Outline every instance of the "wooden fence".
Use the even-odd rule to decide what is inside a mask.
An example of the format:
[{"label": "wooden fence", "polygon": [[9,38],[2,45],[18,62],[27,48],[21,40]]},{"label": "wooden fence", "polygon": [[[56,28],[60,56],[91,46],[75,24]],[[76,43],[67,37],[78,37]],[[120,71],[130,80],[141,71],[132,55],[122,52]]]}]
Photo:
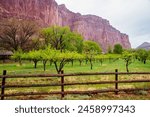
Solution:
[{"label": "wooden fence", "polygon": [[[138,75],[136,74],[150,75],[150,72],[128,72],[130,73],[124,72],[118,72],[117,68],[115,71],[116,72],[106,72],[86,73],[82,73],[64,74],[63,70],[62,72],[61,70],[61,74],[44,74],[26,75],[7,75],[7,71],[5,70],[3,71],[3,75],[0,75],[1,83],[1,96],[0,94],[1,100],[4,100],[4,97],[19,96],[36,95],[52,95],[57,94],[61,95],[61,100],[65,95],[70,94],[93,94],[98,93],[111,92],[115,92],[116,96],[120,91],[128,91],[145,90],[150,90],[150,87],[142,88],[133,88],[119,89],[118,84],[123,83],[137,83],[146,82],[150,82],[150,79],[142,80],[144,79],[138,80],[120,80],[119,82],[119,75]],[[11,78],[32,78],[30,77],[34,78],[38,77],[42,78],[51,77],[61,78],[61,82],[56,84],[41,84],[23,85],[5,85],[6,79]],[[65,77],[78,76],[89,76],[91,75],[114,75],[115,77],[114,81],[105,81],[91,82],[87,82],[79,83],[81,82],[75,83],[65,83]],[[19,93],[9,94],[5,94],[5,88],[24,88],[41,87],[49,87],[52,86],[58,86],[62,87],[60,89],[61,91],[43,92],[38,92],[32,93],[34,92],[26,93]],[[65,91],[64,88],[65,86],[78,85],[90,85],[90,84],[94,85],[95,84],[115,84],[114,89],[109,89],[101,90],[103,89],[88,91]]]}]

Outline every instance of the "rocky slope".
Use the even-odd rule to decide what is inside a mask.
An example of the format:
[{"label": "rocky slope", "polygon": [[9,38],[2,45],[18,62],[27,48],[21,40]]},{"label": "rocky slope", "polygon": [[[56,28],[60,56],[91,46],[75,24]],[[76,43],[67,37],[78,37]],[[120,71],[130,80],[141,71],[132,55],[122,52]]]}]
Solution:
[{"label": "rocky slope", "polygon": [[150,43],[149,42],[145,42],[143,43],[139,46],[135,49],[143,49],[150,50]]},{"label": "rocky slope", "polygon": [[41,26],[52,26],[50,25],[70,26],[71,30],[79,33],[83,35],[86,40],[93,40],[99,43],[105,52],[107,50],[108,46],[112,46],[112,48],[114,44],[119,43],[125,48],[130,48],[131,46],[129,40],[128,35],[122,33],[110,25],[108,21],[100,17],[92,15],[82,15],[79,13],[75,13],[68,10],[65,6],[66,5],[57,5],[57,3],[53,0],[0,0],[0,18],[9,18],[13,17],[21,19],[29,19],[37,21]]}]

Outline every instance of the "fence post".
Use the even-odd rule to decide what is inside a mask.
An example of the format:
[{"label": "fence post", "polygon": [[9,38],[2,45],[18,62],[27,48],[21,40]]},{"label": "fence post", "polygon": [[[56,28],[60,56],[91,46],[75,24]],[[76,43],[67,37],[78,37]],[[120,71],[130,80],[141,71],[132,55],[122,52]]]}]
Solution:
[{"label": "fence post", "polygon": [[[115,74],[116,72],[115,77],[115,81],[118,81],[118,69],[115,69]],[[115,90],[118,90],[118,83],[115,83]],[[118,91],[115,91],[115,94],[118,95]]]},{"label": "fence post", "polygon": [[2,78],[1,91],[1,100],[4,100],[4,96],[5,86],[5,80],[6,80],[5,76],[7,72],[6,70],[3,70],[3,73],[4,77]]},{"label": "fence post", "polygon": [[[65,98],[64,97],[64,76],[61,76],[61,99]],[[62,69],[61,74],[64,74],[64,71]]]}]

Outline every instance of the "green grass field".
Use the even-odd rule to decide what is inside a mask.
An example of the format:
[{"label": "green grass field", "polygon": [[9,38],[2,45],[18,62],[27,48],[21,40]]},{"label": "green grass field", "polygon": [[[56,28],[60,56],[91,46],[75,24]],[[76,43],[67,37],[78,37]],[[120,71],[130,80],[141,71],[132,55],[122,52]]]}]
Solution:
[{"label": "green grass field", "polygon": [[[64,68],[65,73],[69,73],[86,72],[114,72],[116,68],[117,69],[121,72],[125,72],[126,71],[125,66],[125,64],[123,60],[119,60],[119,61],[110,62],[108,61],[104,61],[102,65],[101,64],[97,62],[93,62],[93,70],[90,69],[90,65],[83,62],[81,67],[79,64],[79,62],[74,62],[74,63],[73,67],[71,63],[66,64],[66,66]],[[36,69],[33,68],[33,63],[31,62],[23,62],[22,66],[21,67],[18,63],[12,62],[14,63],[2,63],[1,61],[0,66],[0,73],[1,75],[3,70],[7,70],[9,74],[27,74],[44,73],[56,73],[56,71],[53,64],[51,67],[47,62],[46,71],[43,71],[43,66],[41,62],[39,62]],[[144,64],[139,61],[135,61],[129,66],[129,70],[132,72],[138,72],[145,71],[149,72],[150,70],[150,61],[147,61],[147,64]]]},{"label": "green grass field", "polygon": [[[85,63],[83,61],[82,66],[80,66],[78,61],[74,62],[74,63],[73,67],[71,63],[66,64],[64,68],[64,72],[67,73],[89,72],[114,72],[116,68],[117,69],[121,72],[125,72],[126,71],[125,66],[125,64],[123,60],[113,61],[104,61],[102,65],[98,62],[94,62],[93,69],[93,70],[90,69],[90,65]],[[56,73],[56,71],[53,64],[51,67],[47,62],[46,71],[43,71],[43,66],[41,62],[39,62],[36,69],[33,68],[33,63],[31,62],[23,61],[23,63],[21,67],[18,63],[12,62],[14,63],[0,63],[0,73],[1,75],[3,70],[7,70],[7,74],[30,74],[51,73]],[[63,99],[116,99],[150,99],[150,92],[146,91],[137,91],[139,92],[134,92],[130,93],[126,92],[127,93],[120,93],[117,96],[112,93],[99,94],[91,95],[68,95]],[[60,82],[60,78],[44,78],[46,79],[40,78],[32,78],[28,79],[23,78],[19,79],[7,79],[6,85],[7,84],[25,84],[23,85],[30,84],[41,84],[56,83]],[[114,80],[115,76],[111,75],[112,76],[90,76],[66,77],[65,79],[65,83],[76,82],[84,82],[97,81]],[[69,86],[65,87],[65,91],[82,91],[87,90],[106,89],[110,89],[114,88],[114,84],[106,84],[104,85],[99,85]],[[7,94],[11,93],[24,92],[42,92],[59,91],[61,87],[47,87],[43,88],[39,87],[40,88],[31,88],[7,89],[6,92]],[[144,64],[138,61],[134,61],[129,67],[130,72],[150,72],[150,61],[147,61],[147,64]],[[35,96],[11,97],[5,99],[60,99],[60,95],[54,95],[52,96]],[[150,79],[150,75],[128,75],[124,76],[119,76],[120,81],[121,80],[142,79]],[[135,83],[133,84],[120,84],[119,87],[124,88],[148,87],[150,87],[150,83]]]}]

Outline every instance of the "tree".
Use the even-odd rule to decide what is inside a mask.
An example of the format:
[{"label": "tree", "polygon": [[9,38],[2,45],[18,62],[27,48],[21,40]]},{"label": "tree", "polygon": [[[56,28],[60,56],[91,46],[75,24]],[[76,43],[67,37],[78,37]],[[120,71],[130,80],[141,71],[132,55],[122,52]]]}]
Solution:
[{"label": "tree", "polygon": [[34,68],[37,68],[37,64],[41,59],[41,55],[40,51],[36,50],[32,50],[32,51],[27,52],[29,53],[25,53],[22,55],[22,59],[27,60],[33,61],[34,63]]},{"label": "tree", "polygon": [[68,34],[68,37],[66,37],[68,41],[65,46],[65,49],[69,51],[74,51],[78,53],[82,53],[83,49],[83,37],[79,34],[74,32],[70,32],[72,33]]},{"label": "tree", "polygon": [[98,59],[101,64],[101,66],[104,60],[109,60],[110,63],[112,59],[112,63],[113,62],[119,59],[120,57],[121,59],[121,55],[119,54],[100,54],[102,55],[97,55],[94,57],[97,61]]},{"label": "tree", "polygon": [[47,61],[53,61],[54,57],[55,59],[56,53],[59,51],[54,50],[53,51],[49,45],[47,48],[43,50],[39,50],[40,52],[41,59],[43,62],[43,67],[45,72],[46,68],[46,65]]},{"label": "tree", "polygon": [[22,65],[22,57],[23,53],[21,49],[19,49],[19,50],[14,52],[13,56],[11,58],[15,60],[15,61],[19,61],[19,64]]},{"label": "tree", "polygon": [[45,45],[48,46],[50,44],[53,49],[60,50],[61,52],[65,50],[74,51],[80,52],[81,53],[82,51],[83,37],[80,35],[76,33],[70,31],[70,28],[68,27],[52,26],[54,27],[45,28],[41,30],[41,37],[44,38]]},{"label": "tree", "polygon": [[53,62],[55,66],[55,68],[58,74],[60,74],[65,65],[73,59],[74,60],[80,60],[84,58],[84,56],[76,52],[65,51],[61,52],[59,50],[55,50],[48,48],[46,49],[41,51],[41,57],[43,62],[43,66],[45,61],[45,65],[48,60],[53,61]]},{"label": "tree", "polygon": [[81,55],[80,54],[76,52],[72,52],[68,51],[62,52],[56,50],[55,55],[52,60],[53,60],[53,62],[55,66],[55,68],[58,74],[60,74],[65,65],[73,59],[79,59],[77,58],[81,59]]},{"label": "tree", "polygon": [[119,54],[107,54],[107,58],[108,58],[110,63],[113,62],[117,61],[120,57],[121,59],[121,55]]},{"label": "tree", "polygon": [[114,53],[112,52],[112,48],[113,47],[109,46],[108,47],[107,53],[112,54],[110,53]]},{"label": "tree", "polygon": [[86,55],[87,60],[89,60],[91,66],[91,70],[93,68],[93,64],[92,61],[95,55],[100,54],[101,54],[101,50],[102,51],[100,47],[97,43],[93,41],[87,40],[88,41],[84,41],[83,44],[83,50]]},{"label": "tree", "polygon": [[66,64],[67,63],[71,60],[73,59],[76,60],[82,59],[85,57],[80,54],[76,52],[65,51],[61,52],[58,50],[50,49],[52,48],[48,47],[42,50],[33,50],[29,52],[23,53],[19,52],[15,52],[12,58],[20,60],[29,60],[34,62],[34,68],[38,67],[37,66],[37,62],[40,61],[44,62],[43,63],[44,72],[46,69],[46,64],[48,60],[53,62],[55,66],[55,68],[58,74],[60,74],[62,70]]},{"label": "tree", "polygon": [[113,53],[118,54],[122,54],[123,50],[122,46],[119,44],[115,44],[114,46]]},{"label": "tree", "polygon": [[107,55],[101,54],[103,55],[96,55],[94,58],[100,62],[102,66],[103,63],[103,60],[106,59],[108,59]]},{"label": "tree", "polygon": [[150,50],[148,50],[148,58],[150,61]]},{"label": "tree", "polygon": [[133,58],[133,53],[132,53],[129,51],[124,51],[122,57],[122,59],[124,59],[126,67],[126,71],[129,72],[129,66],[132,62]]},{"label": "tree", "polygon": [[24,50],[22,51],[29,50],[32,48],[33,48],[32,39],[31,39],[34,34],[35,34],[37,29],[36,24],[30,21],[26,21],[22,20],[11,19],[11,20],[4,21],[0,21],[4,24],[0,26],[1,29],[0,34],[0,47],[5,49],[8,50],[13,51],[17,51],[19,49]]},{"label": "tree", "polygon": [[148,51],[144,49],[138,49],[136,53],[137,53],[137,56],[139,60],[145,64],[146,64],[146,62],[148,58],[149,54],[148,56]]}]

